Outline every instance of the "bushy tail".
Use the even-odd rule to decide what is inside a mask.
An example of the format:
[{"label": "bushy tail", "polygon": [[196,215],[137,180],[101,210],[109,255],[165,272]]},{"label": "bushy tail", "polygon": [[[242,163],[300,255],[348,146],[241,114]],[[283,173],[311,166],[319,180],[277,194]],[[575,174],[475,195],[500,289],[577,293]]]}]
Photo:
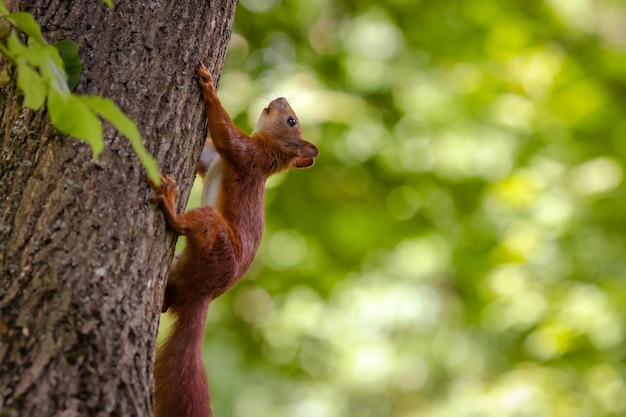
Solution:
[{"label": "bushy tail", "polygon": [[205,327],[208,303],[201,306],[189,307],[183,311],[175,311],[176,317],[171,333],[158,350],[155,366],[155,417],[212,417],[209,402],[208,387],[205,370],[202,361],[202,343]]}]

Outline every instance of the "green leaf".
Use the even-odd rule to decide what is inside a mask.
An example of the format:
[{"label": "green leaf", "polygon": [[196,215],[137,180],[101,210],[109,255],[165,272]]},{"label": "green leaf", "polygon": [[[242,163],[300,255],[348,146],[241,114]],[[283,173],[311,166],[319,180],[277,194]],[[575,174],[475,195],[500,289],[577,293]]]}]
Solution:
[{"label": "green leaf", "polygon": [[9,66],[4,66],[0,71],[0,86],[5,86],[10,84],[12,80],[11,75],[11,70]]},{"label": "green leaf", "polygon": [[18,12],[16,13],[6,14],[5,17],[15,26],[20,30],[25,33],[31,38],[32,38],[40,44],[43,45],[47,45],[48,44],[43,37],[41,31],[40,27],[31,14],[26,12]]},{"label": "green leaf", "polygon": [[10,34],[12,31],[12,25],[5,19],[1,17],[0,18],[0,41],[4,41]]},{"label": "green leaf", "polygon": [[31,67],[37,67],[44,81],[52,88],[65,92],[69,92],[67,78],[63,66],[63,62],[56,48],[48,44],[41,45],[35,42],[29,42],[28,46],[24,45],[20,40],[17,34],[14,32],[7,38],[8,55],[13,61],[26,60]]},{"label": "green leaf", "polygon": [[109,8],[113,8],[113,4],[112,0],[103,0],[103,1]]},{"label": "green leaf", "polygon": [[100,121],[90,108],[83,103],[80,96],[61,92],[52,88],[49,90],[48,105],[48,109],[50,116],[52,122],[57,129],[62,132],[86,141],[91,145],[94,157],[97,157],[102,150],[104,146],[102,138],[102,127]]},{"label": "green leaf", "polygon": [[111,99],[98,96],[84,96],[79,98],[96,113],[108,121],[122,134],[128,138],[135,152],[138,156],[148,175],[153,180],[158,182],[159,174],[158,166],[155,160],[148,152],[143,145],[139,131],[135,122],[123,113],[115,104]]},{"label": "green leaf", "polygon": [[18,76],[17,80],[18,86],[23,92],[25,97],[24,102],[25,106],[34,110],[38,110],[44,103],[46,95],[46,86],[41,76],[27,64],[18,64]]},{"label": "green leaf", "polygon": [[60,55],[58,50],[53,46],[48,44],[44,45],[29,43],[28,47],[23,55],[33,66],[37,66],[42,76],[51,87],[61,92],[69,93],[68,80],[64,68],[64,62]]},{"label": "green leaf", "polygon": [[3,0],[0,0],[0,16],[5,16],[10,13],[9,12],[7,7]]},{"label": "green leaf", "polygon": [[53,45],[57,49],[60,56],[63,61],[65,70],[67,77],[67,82],[70,92],[74,90],[78,83],[82,72],[82,66],[78,52],[79,50],[79,45],[75,42],[68,40],[61,40]]},{"label": "green leaf", "polygon": [[[47,89],[48,93],[48,110],[52,124],[60,131],[88,142],[91,146],[95,158],[101,152],[104,146],[102,135],[102,127],[97,115],[106,119],[121,133],[129,138],[131,145],[146,169],[150,178],[158,183],[159,175],[157,163],[143,146],[138,128],[134,122],[129,118],[109,99],[95,96],[83,97],[71,93],[78,83],[83,68],[78,53],[79,47],[77,43],[67,40],[61,41],[52,46],[43,38],[40,27],[31,15],[25,12],[9,13],[4,1],[0,0],[0,16],[4,16],[10,23],[29,36],[27,45],[23,44],[16,33],[12,32],[8,37],[6,45],[0,45],[0,51],[14,61],[18,68],[18,85],[25,95],[24,105],[35,110],[40,108],[44,103]],[[112,0],[103,0],[109,7],[113,7]]]},{"label": "green leaf", "polygon": [[21,57],[27,51],[27,47],[20,41],[19,36],[16,32],[12,32],[7,39],[6,45],[10,54],[9,57],[14,60],[18,57]]},{"label": "green leaf", "polygon": [[[69,93],[70,92],[65,72],[62,67],[57,61],[54,56],[50,56],[46,65],[42,67],[41,66],[42,72],[45,67],[46,69],[45,73],[51,78],[51,88],[57,89],[57,90],[62,92]],[[58,55],[55,50],[52,48],[50,48],[55,51],[53,55]]]},{"label": "green leaf", "polygon": [[68,83],[66,74],[63,68],[63,61],[60,56],[58,50],[54,47],[50,45],[40,46],[35,46],[31,44],[20,55],[29,62],[33,66],[37,67],[42,77],[50,87],[64,93],[69,93]]}]

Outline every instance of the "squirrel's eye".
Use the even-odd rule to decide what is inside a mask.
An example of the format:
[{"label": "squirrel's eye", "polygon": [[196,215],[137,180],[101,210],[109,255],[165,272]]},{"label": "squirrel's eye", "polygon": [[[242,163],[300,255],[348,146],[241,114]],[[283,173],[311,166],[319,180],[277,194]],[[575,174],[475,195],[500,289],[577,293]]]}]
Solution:
[{"label": "squirrel's eye", "polygon": [[294,127],[295,126],[297,122],[296,121],[293,117],[288,117],[287,119],[287,123],[290,127]]}]

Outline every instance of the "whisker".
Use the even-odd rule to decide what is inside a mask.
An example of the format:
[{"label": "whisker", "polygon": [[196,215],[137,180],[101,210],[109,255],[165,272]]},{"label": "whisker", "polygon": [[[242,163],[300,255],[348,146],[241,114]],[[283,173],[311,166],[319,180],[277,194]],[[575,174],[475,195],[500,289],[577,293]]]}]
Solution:
[{"label": "whisker", "polygon": [[297,91],[294,93],[290,93],[288,97],[288,102],[291,104],[295,103],[299,97],[301,92],[302,91]]}]

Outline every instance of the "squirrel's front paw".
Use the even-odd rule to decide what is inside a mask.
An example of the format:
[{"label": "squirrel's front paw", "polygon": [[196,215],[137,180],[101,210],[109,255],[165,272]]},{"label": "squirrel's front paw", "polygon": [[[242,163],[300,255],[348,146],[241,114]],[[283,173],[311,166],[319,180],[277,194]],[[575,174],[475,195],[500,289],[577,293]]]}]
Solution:
[{"label": "squirrel's front paw", "polygon": [[160,176],[161,184],[159,185],[155,184],[152,180],[149,180],[151,186],[159,195],[153,197],[153,201],[162,201],[168,197],[174,197],[178,191],[176,181],[172,178],[167,175],[161,174]]},{"label": "squirrel's front paw", "polygon": [[203,89],[208,91],[215,92],[215,88],[212,76],[206,67],[199,61],[197,68],[197,73],[200,78],[199,83]]}]

